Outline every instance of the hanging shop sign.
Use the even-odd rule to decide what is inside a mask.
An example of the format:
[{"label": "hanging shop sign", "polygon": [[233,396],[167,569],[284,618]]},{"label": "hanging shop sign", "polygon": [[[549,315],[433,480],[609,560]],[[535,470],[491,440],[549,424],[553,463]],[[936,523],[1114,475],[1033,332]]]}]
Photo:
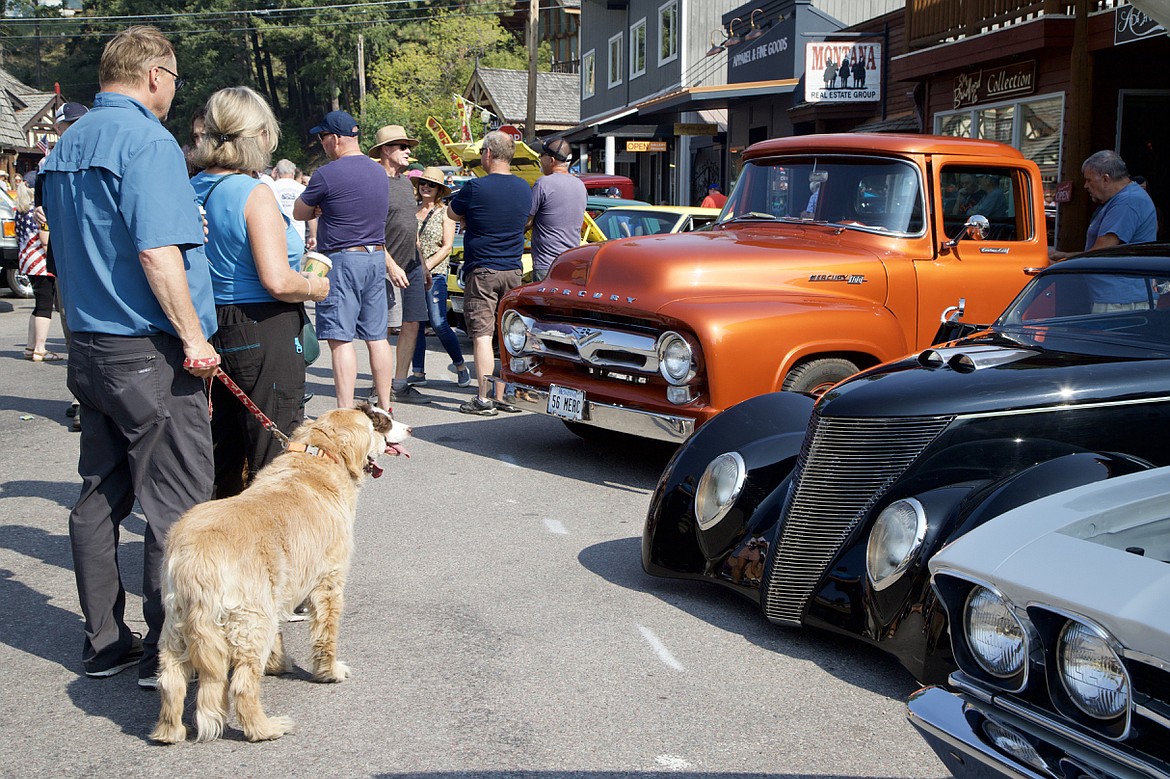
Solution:
[{"label": "hanging shop sign", "polygon": [[954,79],[953,96],[953,107],[956,109],[985,102],[991,102],[1034,93],[1036,88],[1036,64],[1034,60],[988,69],[961,73]]},{"label": "hanging shop sign", "polygon": [[1114,44],[1119,45],[1134,42],[1166,33],[1167,29],[1146,14],[1130,5],[1126,5],[1115,8]]},{"label": "hanging shop sign", "polygon": [[[795,46],[793,42],[797,40],[795,26],[795,16],[790,13],[789,17],[765,27],[761,27],[762,33],[758,38],[744,41],[727,49],[728,76],[727,83],[732,84],[793,77],[795,69]],[[738,34],[744,35],[743,19],[729,20],[725,18],[725,26],[732,25]],[[767,24],[765,15],[761,15],[761,24]]]},{"label": "hanging shop sign", "polygon": [[674,134],[677,136],[714,136],[719,133],[718,124],[696,123],[675,123],[673,127]]},{"label": "hanging shop sign", "polygon": [[667,151],[667,143],[664,141],[641,141],[627,140],[625,148],[626,152],[663,152]]},{"label": "hanging shop sign", "polygon": [[812,103],[838,103],[875,102],[881,100],[882,70],[882,42],[832,41],[806,43],[805,60],[805,101]]}]

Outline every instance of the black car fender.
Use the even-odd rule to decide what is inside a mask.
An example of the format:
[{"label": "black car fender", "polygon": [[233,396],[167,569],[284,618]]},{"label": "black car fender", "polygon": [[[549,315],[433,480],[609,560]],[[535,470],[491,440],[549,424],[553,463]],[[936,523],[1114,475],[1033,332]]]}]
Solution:
[{"label": "black car fender", "polygon": [[[778,519],[782,493],[800,450],[814,403],[812,398],[798,393],[778,392],[749,398],[716,416],[689,438],[668,463],[652,496],[643,534],[642,559],[644,570],[653,575],[689,578],[708,578],[733,584],[728,576],[720,576],[723,560],[749,536],[762,536]],[[733,508],[718,523],[706,530],[700,529],[695,516],[694,497],[700,479],[712,459],[729,452],[739,452],[748,473],[744,486]]]},{"label": "black car fender", "polygon": [[1155,466],[1145,460],[1121,453],[1107,452],[1080,452],[1065,455],[1039,463],[985,487],[969,496],[960,506],[954,522],[950,523],[950,532],[943,541],[949,543],[973,529],[1010,510],[1040,498],[1073,488],[1127,474],[1150,469]]}]

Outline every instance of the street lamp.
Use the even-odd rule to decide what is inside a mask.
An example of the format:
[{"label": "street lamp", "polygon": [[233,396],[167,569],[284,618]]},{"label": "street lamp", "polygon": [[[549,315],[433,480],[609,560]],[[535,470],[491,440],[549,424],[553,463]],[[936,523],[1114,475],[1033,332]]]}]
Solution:
[{"label": "street lamp", "polygon": [[728,26],[730,34],[724,43],[724,47],[729,49],[742,43],[743,39],[735,33],[735,26],[736,22],[742,23],[742,19],[737,17],[732,19]]},{"label": "street lamp", "polygon": [[[706,54],[707,57],[712,57],[717,55],[724,50],[729,37],[723,28],[719,28],[712,31],[710,35],[710,43],[711,47]],[[723,42],[716,44],[714,40],[715,36],[720,33],[723,33],[725,37]]]}]

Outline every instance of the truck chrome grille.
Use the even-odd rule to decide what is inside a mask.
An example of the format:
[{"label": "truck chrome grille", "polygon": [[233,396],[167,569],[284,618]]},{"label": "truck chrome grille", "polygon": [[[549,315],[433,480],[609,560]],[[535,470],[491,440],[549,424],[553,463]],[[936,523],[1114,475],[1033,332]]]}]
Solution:
[{"label": "truck chrome grille", "polygon": [[655,375],[658,371],[657,337],[653,335],[619,330],[590,323],[577,323],[533,321],[529,328],[528,338],[524,353],[530,356],[554,357],[600,368],[614,369]]},{"label": "truck chrome grille", "polygon": [[829,564],[862,517],[947,426],[954,417],[936,417],[901,419],[868,419],[824,418],[814,413],[799,456],[794,491],[785,514],[764,593],[764,610],[770,620],[798,626],[808,600]]}]

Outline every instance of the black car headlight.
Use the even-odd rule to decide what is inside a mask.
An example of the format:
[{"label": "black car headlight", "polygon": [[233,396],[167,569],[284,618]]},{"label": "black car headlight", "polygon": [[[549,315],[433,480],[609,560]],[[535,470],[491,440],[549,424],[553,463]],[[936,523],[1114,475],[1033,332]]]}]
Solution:
[{"label": "black car headlight", "polygon": [[501,322],[502,340],[507,351],[514,356],[522,354],[528,338],[530,321],[513,310],[508,310],[503,316]]},{"label": "black car headlight", "polygon": [[897,580],[915,558],[924,541],[927,525],[925,511],[921,503],[913,498],[894,501],[879,514],[870,533],[867,548],[867,572],[872,586],[877,590],[885,589]]},{"label": "black car headlight", "polygon": [[1074,620],[1068,622],[1061,631],[1057,644],[1056,652],[1059,676],[1070,701],[1085,714],[1099,720],[1115,719],[1126,713],[1131,703],[1131,688],[1128,673],[1110,639],[1102,630]]},{"label": "black car headlight", "polygon": [[669,330],[658,339],[657,348],[657,353],[659,364],[659,372],[668,383],[676,386],[686,384],[695,376],[695,361],[693,349],[688,341],[679,333]]},{"label": "black car headlight", "polygon": [[710,462],[699,480],[695,495],[695,512],[700,528],[705,530],[711,527],[724,517],[734,504],[741,492],[747,475],[746,465],[741,455],[735,451],[718,456]]},{"label": "black car headlight", "polygon": [[963,625],[965,639],[973,657],[986,672],[999,679],[1007,679],[1021,673],[1028,660],[1028,639],[1026,630],[1005,598],[992,590],[982,586],[975,586],[969,593],[964,610]]}]

